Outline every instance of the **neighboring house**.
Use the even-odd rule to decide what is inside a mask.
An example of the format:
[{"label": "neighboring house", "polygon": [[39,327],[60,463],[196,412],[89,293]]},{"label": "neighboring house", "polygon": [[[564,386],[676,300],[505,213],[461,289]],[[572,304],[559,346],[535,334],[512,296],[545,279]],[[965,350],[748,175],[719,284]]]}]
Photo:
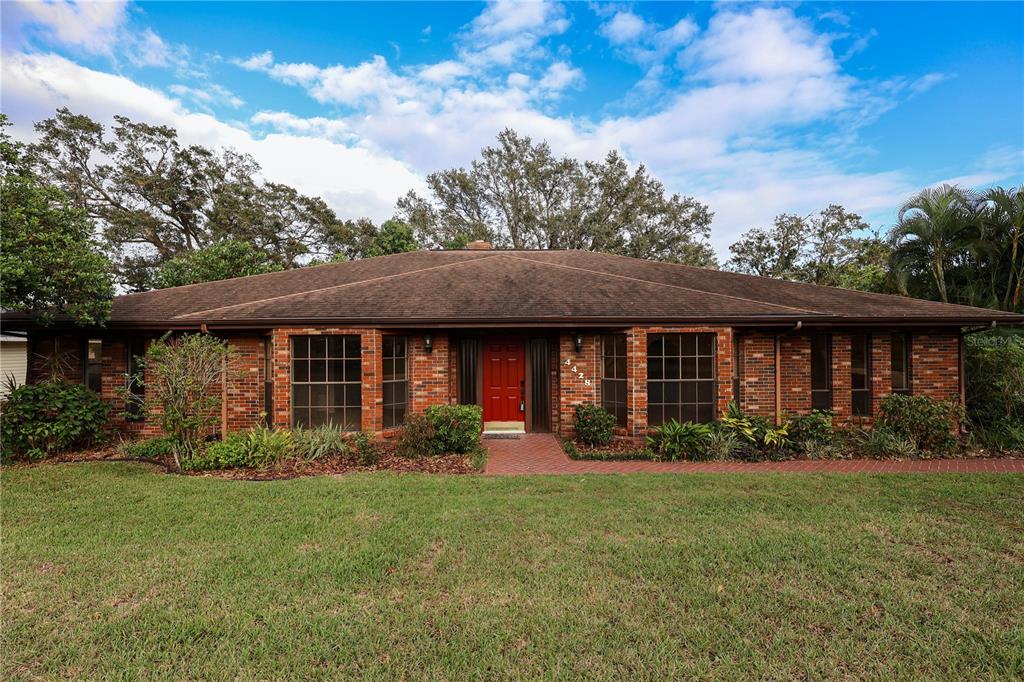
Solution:
[{"label": "neighboring house", "polygon": [[[267,420],[275,426],[334,424],[388,434],[408,415],[435,404],[465,403],[482,405],[487,430],[572,432],[575,405],[599,403],[617,416],[621,434],[639,437],[668,419],[712,421],[735,399],[746,412],[777,418],[818,408],[833,410],[838,420],[869,422],[882,397],[896,391],[962,401],[961,333],[967,328],[1024,323],[1024,315],[838,289],[590,252],[493,250],[480,241],[467,250],[421,251],[116,297],[107,327],[83,332],[72,327],[36,328],[25,322],[34,356],[61,351],[77,357],[72,375],[113,401],[148,340],[170,331],[206,332],[227,339],[237,348],[243,372],[228,381],[223,417],[227,430],[245,429]],[[159,425],[135,421],[128,428],[154,434]],[[20,323],[5,315],[8,328]]]},{"label": "neighboring house", "polygon": [[7,397],[9,385],[19,386],[25,383],[27,366],[27,338],[23,336],[16,336],[3,333],[0,337],[0,399]]}]

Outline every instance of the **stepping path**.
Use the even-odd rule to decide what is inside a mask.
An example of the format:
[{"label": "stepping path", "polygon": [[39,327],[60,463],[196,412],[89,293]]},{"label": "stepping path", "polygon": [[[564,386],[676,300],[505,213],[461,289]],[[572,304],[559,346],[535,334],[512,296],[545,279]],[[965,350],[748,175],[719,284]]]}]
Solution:
[{"label": "stepping path", "polygon": [[517,439],[483,439],[490,456],[484,473],[492,475],[613,473],[742,473],[767,472],[816,473],[1024,473],[1024,459],[958,459],[891,461],[867,460],[792,461],[751,463],[739,462],[661,462],[639,461],[579,461],[568,458],[563,451],[557,438],[550,434],[529,434]]}]

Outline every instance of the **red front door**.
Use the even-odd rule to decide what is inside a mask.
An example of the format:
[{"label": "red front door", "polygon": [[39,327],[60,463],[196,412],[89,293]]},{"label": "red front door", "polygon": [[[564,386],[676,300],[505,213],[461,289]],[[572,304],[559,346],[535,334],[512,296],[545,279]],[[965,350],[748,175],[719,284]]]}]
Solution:
[{"label": "red front door", "polygon": [[510,338],[489,338],[484,340],[483,365],[484,421],[509,421],[516,422],[525,420],[525,347],[521,339]]}]

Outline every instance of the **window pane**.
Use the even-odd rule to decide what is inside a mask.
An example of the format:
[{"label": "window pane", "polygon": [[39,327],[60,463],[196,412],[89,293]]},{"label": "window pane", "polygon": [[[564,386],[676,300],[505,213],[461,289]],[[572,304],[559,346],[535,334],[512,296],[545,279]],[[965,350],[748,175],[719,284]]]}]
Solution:
[{"label": "window pane", "polygon": [[697,358],[693,356],[683,358],[682,367],[682,378],[687,379],[694,379],[698,378],[697,369]]},{"label": "window pane", "polygon": [[712,403],[714,399],[714,382],[710,381],[701,381],[697,383],[697,402],[707,404]]},{"label": "window pane", "polygon": [[345,369],[344,374],[346,382],[359,382],[361,379],[361,370],[360,361],[358,360],[345,360]]},{"label": "window pane", "polygon": [[698,335],[698,353],[701,355],[714,355],[714,334],[703,333]]},{"label": "window pane", "polygon": [[320,408],[311,408],[310,413],[309,426],[313,427],[325,425],[329,422],[329,413],[326,407]]},{"label": "window pane", "polygon": [[328,404],[328,386],[325,384],[309,384],[310,400],[310,406],[315,407],[326,407]]},{"label": "window pane", "polygon": [[811,336],[811,385],[814,390],[826,390],[831,388],[831,340],[829,336],[823,335]]},{"label": "window pane", "polygon": [[361,429],[361,408],[349,406],[345,410],[344,424],[343,425],[345,430],[355,431]]},{"label": "window pane", "polygon": [[676,356],[680,355],[680,336],[676,334],[664,335],[664,356]]},{"label": "window pane", "polygon": [[[664,361],[664,379],[680,379],[680,358],[678,357],[667,356]],[[690,359],[684,359],[684,363]]]},{"label": "window pane", "polygon": [[332,359],[327,361],[328,371],[328,376],[327,380],[331,382],[340,382],[344,380],[343,367],[343,361],[339,359]]},{"label": "window pane", "polygon": [[394,360],[394,376],[395,380],[402,380],[406,379],[406,359],[403,357],[399,357]]},{"label": "window pane", "polygon": [[309,362],[309,382],[323,382],[327,381],[327,361],[323,360],[311,359]]},{"label": "window pane", "polygon": [[309,403],[309,385],[292,385],[292,403],[294,407],[306,407]]},{"label": "window pane", "polygon": [[327,350],[327,337],[320,336],[309,337],[310,353],[310,358],[326,358]]},{"label": "window pane", "polygon": [[328,357],[333,358],[342,358],[344,354],[343,350],[344,338],[345,337],[334,335],[328,337]]},{"label": "window pane", "polygon": [[309,354],[309,337],[292,337],[292,354],[293,358],[308,358]]},{"label": "window pane", "polygon": [[664,355],[664,348],[663,337],[660,335],[650,335],[648,338],[648,355],[653,356],[660,356]]},{"label": "window pane", "polygon": [[358,358],[360,355],[360,338],[357,336],[351,335],[353,336],[344,336],[344,356],[347,358]]},{"label": "window pane", "polygon": [[713,362],[714,358],[710,356],[703,356],[698,358],[698,377],[702,379],[710,379],[714,377],[714,366]]},{"label": "window pane", "polygon": [[292,378],[293,382],[307,382],[309,379],[309,361],[304,359],[293,361],[293,376]]},{"label": "window pane", "polygon": [[663,359],[658,357],[650,357],[648,361],[648,379],[655,380],[659,380],[663,378]]}]

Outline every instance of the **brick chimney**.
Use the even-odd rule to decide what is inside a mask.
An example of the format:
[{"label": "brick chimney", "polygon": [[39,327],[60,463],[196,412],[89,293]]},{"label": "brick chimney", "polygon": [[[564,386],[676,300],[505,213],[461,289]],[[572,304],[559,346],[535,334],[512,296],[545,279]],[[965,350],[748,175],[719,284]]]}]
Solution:
[{"label": "brick chimney", "polygon": [[468,243],[466,248],[470,250],[492,250],[492,245],[489,241],[477,240]]}]

